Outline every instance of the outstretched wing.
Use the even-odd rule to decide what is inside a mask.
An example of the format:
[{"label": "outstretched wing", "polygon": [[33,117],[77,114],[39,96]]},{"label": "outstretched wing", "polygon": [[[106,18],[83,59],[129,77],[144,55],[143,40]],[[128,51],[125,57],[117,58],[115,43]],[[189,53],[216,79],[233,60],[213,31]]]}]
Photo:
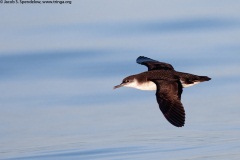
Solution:
[{"label": "outstretched wing", "polygon": [[148,67],[148,71],[153,70],[174,70],[174,68],[172,67],[173,66],[167,63],[161,62],[151,59],[147,57],[141,56],[139,56],[136,61],[139,64],[144,65]]},{"label": "outstretched wing", "polygon": [[154,83],[157,85],[156,98],[159,105],[159,107],[166,119],[173,125],[177,127],[181,127],[184,126],[185,120],[185,111],[182,104],[180,100],[181,99],[182,87],[180,82],[175,81],[155,80],[154,79]]}]

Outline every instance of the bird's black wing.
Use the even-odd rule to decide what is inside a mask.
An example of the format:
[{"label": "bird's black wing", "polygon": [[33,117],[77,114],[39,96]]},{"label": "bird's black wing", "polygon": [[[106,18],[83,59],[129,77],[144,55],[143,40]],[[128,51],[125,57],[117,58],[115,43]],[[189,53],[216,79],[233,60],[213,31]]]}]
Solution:
[{"label": "bird's black wing", "polygon": [[181,83],[177,81],[156,80],[155,80],[153,82],[157,85],[156,98],[159,105],[159,107],[166,119],[173,125],[177,127],[181,127],[184,126],[185,120],[185,111],[182,104],[180,100],[181,99],[182,87]]},{"label": "bird's black wing", "polygon": [[139,64],[144,65],[148,67],[148,71],[153,70],[174,70],[173,66],[167,63],[161,62],[151,59],[147,57],[141,56],[139,56],[136,61]]}]

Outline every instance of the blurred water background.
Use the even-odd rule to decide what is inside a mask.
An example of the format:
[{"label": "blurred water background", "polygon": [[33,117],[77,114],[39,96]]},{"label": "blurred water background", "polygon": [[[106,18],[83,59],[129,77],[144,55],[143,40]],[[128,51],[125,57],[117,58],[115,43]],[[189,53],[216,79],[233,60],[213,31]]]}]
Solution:
[{"label": "blurred water background", "polygon": [[[123,159],[150,160],[199,160],[208,159],[215,160],[240,160],[240,93],[240,1],[207,0],[195,1],[185,0],[181,1],[175,0],[123,0],[119,1],[101,0],[73,0],[72,4],[52,5],[43,4],[39,5],[35,4],[22,5],[18,4],[0,4],[0,74],[0,159],[32,160],[73,160],[77,159],[86,160],[94,159],[99,160],[118,160]],[[182,99],[186,112],[186,125],[182,128],[176,128],[167,122],[160,111],[153,92],[142,91],[129,88],[123,88],[113,91],[113,86],[119,84],[124,77],[144,71],[145,67],[135,63],[136,58],[141,55],[172,64],[176,70],[211,77],[211,81],[184,89]]]}]

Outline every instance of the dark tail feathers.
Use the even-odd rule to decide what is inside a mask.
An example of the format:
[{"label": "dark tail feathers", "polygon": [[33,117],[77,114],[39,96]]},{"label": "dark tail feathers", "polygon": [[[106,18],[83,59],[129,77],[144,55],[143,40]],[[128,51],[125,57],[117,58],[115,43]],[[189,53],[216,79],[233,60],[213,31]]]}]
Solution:
[{"label": "dark tail feathers", "polygon": [[199,76],[198,79],[198,81],[203,82],[204,81],[208,81],[212,79],[206,76]]}]

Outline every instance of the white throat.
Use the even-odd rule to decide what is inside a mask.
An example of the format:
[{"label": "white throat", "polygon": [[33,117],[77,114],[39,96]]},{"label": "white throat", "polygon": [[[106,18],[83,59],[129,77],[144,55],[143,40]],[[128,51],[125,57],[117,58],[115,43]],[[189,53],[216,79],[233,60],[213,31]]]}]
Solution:
[{"label": "white throat", "polygon": [[138,82],[135,78],[134,81],[125,85],[126,87],[130,87],[135,88],[141,90],[154,90],[158,89],[156,88],[156,84],[154,82],[150,81],[149,81],[142,83],[138,83]]}]

